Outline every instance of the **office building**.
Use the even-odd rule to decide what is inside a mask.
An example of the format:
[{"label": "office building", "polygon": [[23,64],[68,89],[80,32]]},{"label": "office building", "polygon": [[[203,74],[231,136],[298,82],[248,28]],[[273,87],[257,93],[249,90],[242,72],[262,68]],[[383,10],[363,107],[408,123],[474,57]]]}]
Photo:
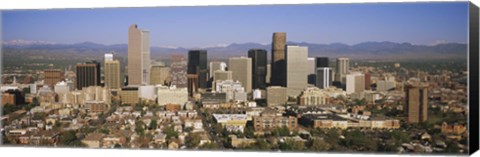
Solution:
[{"label": "office building", "polygon": [[316,68],[325,67],[330,67],[329,64],[329,58],[327,57],[316,57],[315,59],[316,65],[315,63]]},{"label": "office building", "polygon": [[241,83],[239,81],[227,80],[220,80],[215,83],[215,92],[220,93],[226,93],[226,100],[229,101],[234,99],[234,94],[240,92],[244,92],[245,90]]},{"label": "office building", "polygon": [[95,61],[91,61],[93,62],[81,63],[77,64],[76,67],[76,89],[80,90],[85,87],[94,86],[99,86],[100,84],[100,63],[99,63]]},{"label": "office building", "polygon": [[177,104],[183,106],[187,101],[188,103],[188,92],[186,88],[177,88],[174,86],[166,87],[168,86],[157,86],[157,97],[158,105],[163,106],[167,104]]},{"label": "office building", "polygon": [[118,60],[107,60],[105,61],[104,72],[104,78],[105,87],[107,87],[109,89],[120,89],[122,84],[123,80],[121,76],[120,63]]},{"label": "office building", "polygon": [[315,105],[322,105],[327,104],[328,100],[329,97],[327,93],[316,87],[310,87],[301,93],[297,100],[299,105],[308,105],[306,106]]},{"label": "office building", "polygon": [[157,95],[156,87],[152,85],[149,85],[145,86],[139,86],[138,89],[138,95],[139,99],[144,101],[147,102],[155,102],[155,101],[157,97],[156,93]]},{"label": "office building", "polygon": [[208,72],[207,65],[207,51],[205,50],[190,50],[188,53],[187,73],[188,81],[188,93],[191,95],[196,92],[198,92],[198,88],[202,88],[203,89],[207,88],[207,80],[208,82],[207,73]]},{"label": "office building", "polygon": [[273,129],[285,127],[289,129],[289,130],[293,130],[297,129],[298,125],[298,123],[297,118],[292,116],[286,117],[282,116],[275,110],[268,108],[265,109],[265,110],[261,112],[259,116],[253,116],[253,120],[254,130],[257,131],[269,131]]},{"label": "office building", "polygon": [[171,77],[170,72],[171,74],[171,69],[168,67],[161,65],[156,64],[151,66],[150,83],[150,85],[169,85],[171,81]]},{"label": "office building", "polygon": [[286,82],[287,92],[288,96],[297,97],[307,86],[308,74],[309,72],[307,60],[308,54],[308,47],[298,46],[292,46],[288,45],[285,57],[286,65]]},{"label": "office building", "polygon": [[406,109],[408,116],[407,121],[410,123],[416,123],[423,122],[427,121],[428,117],[428,84],[424,83],[419,80],[415,78],[416,79],[411,79],[407,81],[405,91]]},{"label": "office building", "polygon": [[54,89],[55,93],[60,94],[62,94],[67,93],[71,91],[72,87],[69,86],[72,86],[66,83],[68,82],[62,81],[60,82],[59,82],[55,85]]},{"label": "office building", "polygon": [[122,104],[136,105],[139,101],[139,94],[138,87],[134,86],[125,86],[127,87],[123,87],[119,93],[119,95],[121,99]]},{"label": "office building", "polygon": [[346,76],[349,72],[349,58],[337,58],[336,67],[336,72],[335,81],[340,81],[338,82],[345,83],[346,81]]},{"label": "office building", "polygon": [[266,76],[266,83],[269,84],[271,83],[271,64],[267,64],[266,69],[267,69]]},{"label": "office building", "polygon": [[272,56],[271,63],[271,77],[270,82],[272,85],[279,86],[286,86],[286,68],[285,70],[286,63],[285,58],[286,38],[286,33],[284,32],[276,32],[273,34],[272,41],[272,53],[271,58]]},{"label": "office building", "polygon": [[372,83],[371,78],[371,74],[367,72],[366,74],[365,72],[365,90],[371,90],[371,83],[372,85],[371,81]]},{"label": "office building", "polygon": [[328,67],[319,67],[318,69],[317,67],[316,80],[316,87],[321,88],[319,89],[324,89],[329,88],[332,84],[333,78],[332,69]]},{"label": "office building", "polygon": [[136,24],[134,24],[129,27],[128,36],[128,85],[148,85],[150,77],[150,32],[145,30],[138,29]]},{"label": "office building", "polygon": [[263,49],[250,49],[248,52],[248,57],[252,59],[252,88],[255,89],[265,89],[266,87],[266,83],[267,63],[267,51]]},{"label": "office building", "polygon": [[232,71],[232,80],[237,81],[238,81],[244,86],[245,90],[245,92],[250,93],[252,90],[252,60],[251,58],[241,57],[233,57],[229,59],[229,70]]},{"label": "office building", "polygon": [[283,105],[287,102],[288,98],[287,94],[287,90],[285,87],[277,86],[271,86],[267,88],[267,95],[266,93],[267,105],[270,106]]},{"label": "office building", "polygon": [[364,74],[358,73],[353,73],[351,74],[347,74],[346,77],[346,90],[347,94],[358,93],[363,92],[365,89],[365,78]]},{"label": "office building", "polygon": [[308,79],[307,83],[313,85],[315,85],[316,81],[316,62],[315,58],[311,57],[308,57],[307,60],[307,65],[308,63],[307,68],[308,68],[307,81]]},{"label": "office building", "polygon": [[104,60],[105,62],[109,61],[113,61],[113,53],[107,53],[105,54],[104,55]]},{"label": "office building", "polygon": [[53,88],[55,84],[59,82],[64,79],[64,74],[61,70],[57,69],[46,69],[48,70],[44,70],[44,84],[48,86]]},{"label": "office building", "polygon": [[225,71],[227,68],[227,64],[225,62],[217,61],[213,61],[211,62],[210,63],[209,70],[209,74],[208,74],[210,79],[213,79],[215,71]]}]

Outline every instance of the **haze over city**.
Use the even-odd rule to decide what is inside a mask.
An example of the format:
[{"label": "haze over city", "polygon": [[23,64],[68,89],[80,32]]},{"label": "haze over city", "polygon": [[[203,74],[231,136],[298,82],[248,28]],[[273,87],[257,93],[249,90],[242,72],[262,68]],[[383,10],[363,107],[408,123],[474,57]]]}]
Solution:
[{"label": "haze over city", "polygon": [[290,33],[287,41],[329,44],[334,43],[342,43],[350,45],[368,41],[388,41],[400,43],[406,42],[417,45],[430,45],[442,43],[466,43],[467,37],[467,3],[459,2],[455,3],[406,3],[396,4],[392,3],[354,4],[279,5],[239,6],[181,7],[133,8],[83,9],[26,10],[2,11],[3,35],[3,41],[21,40],[49,42],[67,44],[90,42],[109,45],[114,44],[127,44],[127,36],[125,31],[131,23],[137,23],[140,27],[151,31],[151,46],[176,47],[192,48],[199,47],[225,46],[234,43],[254,43],[267,44],[271,42],[271,32],[281,31]]}]

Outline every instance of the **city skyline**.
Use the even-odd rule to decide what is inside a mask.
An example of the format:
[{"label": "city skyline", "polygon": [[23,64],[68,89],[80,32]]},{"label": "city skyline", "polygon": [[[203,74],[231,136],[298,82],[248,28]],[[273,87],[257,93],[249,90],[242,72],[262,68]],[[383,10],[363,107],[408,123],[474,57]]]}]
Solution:
[{"label": "city skyline", "polygon": [[[213,46],[224,46],[233,43],[243,43],[252,42],[264,44],[270,43],[270,34],[277,31],[288,32],[290,41],[316,43],[343,43],[351,45],[367,41],[388,41],[401,43],[406,42],[421,45],[429,45],[448,42],[461,43],[466,43],[467,37],[467,3],[461,2],[452,3],[423,3],[385,4],[381,3],[371,4],[332,4],[298,5],[276,5],[204,7],[177,7],[100,9],[88,10],[84,9],[66,10],[37,10],[3,11],[3,32],[7,32],[3,36],[4,41],[18,40],[41,41],[69,44],[85,42],[91,42],[109,45],[114,44],[126,44],[128,37],[124,32],[131,23],[137,23],[141,29],[147,28],[151,33],[151,45],[166,47],[186,47],[193,48]],[[329,15],[336,15],[334,20]],[[442,11],[449,9],[448,14]],[[294,18],[301,15],[305,18]],[[256,22],[260,25],[249,25]],[[63,31],[48,31],[58,29]],[[405,8],[410,11],[405,13]],[[420,38],[418,34],[424,34]]]}]

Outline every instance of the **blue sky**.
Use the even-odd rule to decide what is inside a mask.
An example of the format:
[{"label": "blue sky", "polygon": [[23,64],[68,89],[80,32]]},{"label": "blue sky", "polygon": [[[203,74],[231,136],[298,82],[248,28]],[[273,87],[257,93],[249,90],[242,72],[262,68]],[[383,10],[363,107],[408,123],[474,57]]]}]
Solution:
[{"label": "blue sky", "polygon": [[48,41],[60,43],[78,43],[87,41],[105,44],[118,44],[127,43],[128,27],[135,23],[142,29],[151,30],[151,46],[167,46],[198,47],[244,42],[271,43],[272,33],[278,31],[287,32],[287,41],[319,43],[336,43],[355,44],[367,41],[381,41],[404,42],[427,45],[441,41],[466,43],[467,38],[468,6],[466,2],[455,2],[453,3],[384,3],[362,4],[335,4],[234,6],[184,7],[128,8],[31,10],[14,10],[2,12],[2,29],[3,40],[7,41],[16,39],[40,41]]}]

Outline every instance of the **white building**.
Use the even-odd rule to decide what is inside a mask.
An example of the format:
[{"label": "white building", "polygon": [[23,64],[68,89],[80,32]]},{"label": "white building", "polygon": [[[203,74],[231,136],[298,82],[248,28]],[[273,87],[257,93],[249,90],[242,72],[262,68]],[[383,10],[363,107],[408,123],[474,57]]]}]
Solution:
[{"label": "white building", "polygon": [[234,97],[235,93],[245,93],[245,90],[241,83],[242,82],[230,80],[224,80],[222,81],[218,81],[214,84],[216,85],[215,92],[222,93],[226,93],[226,99],[229,101],[235,99]]},{"label": "white building", "polygon": [[260,89],[255,89],[253,92],[253,98],[254,100],[259,99],[263,98],[262,97],[262,94]]},{"label": "white building", "polygon": [[56,83],[56,84],[54,88],[55,93],[60,94],[58,95],[66,93],[71,91],[71,87],[66,83],[68,82],[63,81]]},{"label": "white building", "polygon": [[187,88],[176,88],[176,86],[166,87],[168,86],[157,86],[157,91],[158,105],[162,106],[168,104],[178,104],[182,105],[186,103],[188,100],[188,92]]},{"label": "white building", "polygon": [[138,95],[140,99],[146,100],[155,101],[157,95],[156,88],[156,87],[152,85],[149,85],[145,86],[139,86]]}]

